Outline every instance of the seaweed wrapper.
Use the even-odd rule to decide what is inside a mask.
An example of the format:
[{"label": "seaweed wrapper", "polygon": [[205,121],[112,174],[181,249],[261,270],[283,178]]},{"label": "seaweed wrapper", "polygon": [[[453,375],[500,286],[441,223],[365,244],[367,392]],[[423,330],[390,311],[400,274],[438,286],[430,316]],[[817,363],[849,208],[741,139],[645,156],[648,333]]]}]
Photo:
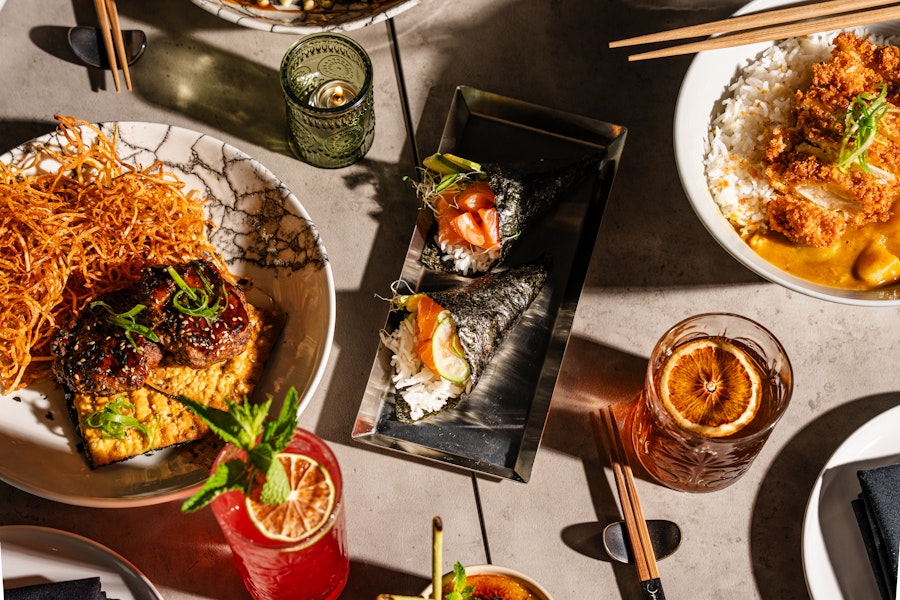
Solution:
[{"label": "seaweed wrapper", "polygon": [[[544,159],[506,163],[488,163],[481,166],[495,197],[495,205],[498,212],[500,231],[500,257],[492,264],[491,269],[504,260],[521,235],[537,223],[557,206],[575,186],[597,167],[604,155],[599,152],[583,156],[576,160],[554,160]],[[442,258],[443,254],[435,239],[437,234],[437,225],[435,221],[430,228],[419,260],[422,265],[432,270],[461,274]]]},{"label": "seaweed wrapper", "polygon": [[[542,263],[532,263],[516,266],[501,272],[490,273],[473,280],[470,284],[445,290],[424,293],[451,314],[463,352],[470,366],[470,393],[506,337],[542,290],[549,276],[550,268],[546,261]],[[396,413],[401,422],[412,422],[407,404],[399,393],[395,395]],[[449,400],[441,412],[454,407],[470,394],[464,394],[458,398]],[[424,418],[438,413],[428,413]]]}]

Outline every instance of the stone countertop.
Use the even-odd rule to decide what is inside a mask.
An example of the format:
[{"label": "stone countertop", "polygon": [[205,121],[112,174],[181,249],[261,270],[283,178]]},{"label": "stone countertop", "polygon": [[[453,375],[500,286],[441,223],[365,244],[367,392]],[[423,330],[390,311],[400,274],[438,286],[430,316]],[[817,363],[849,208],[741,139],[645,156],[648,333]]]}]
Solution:
[{"label": "stone countertop", "polygon": [[[782,341],[792,361],[796,382],[791,406],[746,476],[724,491],[707,494],[680,494],[640,477],[638,487],[646,517],[672,519],[682,526],[684,543],[658,566],[669,598],[806,598],[801,549],[804,510],[818,473],[839,444],[866,421],[900,402],[900,375],[894,354],[898,322],[897,308],[863,308],[820,301],[765,282],[739,264],[714,241],[694,215],[676,174],[672,139],[674,103],[691,56],[628,64],[626,51],[608,50],[609,40],[725,17],[740,6],[739,2],[706,0],[575,0],[570,2],[426,0],[392,20],[349,32],[368,51],[375,67],[376,138],[365,160],[342,170],[319,170],[299,162],[287,151],[283,104],[276,75],[282,55],[298,36],[253,30],[219,19],[185,0],[118,3],[123,28],[140,28],[148,34],[147,54],[132,68],[134,92],[114,92],[111,76],[79,65],[65,45],[67,28],[95,22],[91,2],[54,3],[8,0],[0,13],[0,152],[53,129],[53,114],[70,114],[89,121],[149,121],[178,125],[223,139],[260,161],[291,189],[311,215],[327,248],[335,278],[338,314],[333,348],[324,377],[300,424],[326,439],[338,455],[345,477],[351,572],[344,599],[371,599],[381,592],[416,594],[430,582],[430,522],[438,514],[446,524],[445,557],[471,564],[491,562],[531,574],[559,600],[639,597],[634,569],[610,562],[601,551],[599,531],[620,514],[611,471],[597,453],[587,415],[599,403],[634,399],[653,343],[669,327],[688,315],[713,311],[736,312],[761,322]],[[417,157],[436,149],[456,86],[466,85],[627,127],[626,147],[600,230],[531,480],[526,484],[487,477],[357,443],[350,436],[386,313],[377,297],[399,274],[416,218],[415,199],[401,177],[414,171]],[[82,534],[112,548],[136,565],[168,600],[249,599],[210,511],[182,515],[177,503],[126,509],[84,508],[45,500],[0,482],[0,525],[43,525]],[[402,103],[395,55],[400,55],[408,106]]]}]

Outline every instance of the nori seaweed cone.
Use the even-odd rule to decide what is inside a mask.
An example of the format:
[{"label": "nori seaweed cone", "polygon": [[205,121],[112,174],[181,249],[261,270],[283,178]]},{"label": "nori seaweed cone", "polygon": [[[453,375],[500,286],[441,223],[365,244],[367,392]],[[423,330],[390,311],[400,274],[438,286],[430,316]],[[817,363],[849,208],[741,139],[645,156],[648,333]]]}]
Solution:
[{"label": "nori seaweed cone", "polygon": [[[595,152],[582,156],[575,160],[543,159],[506,163],[488,163],[481,166],[494,193],[500,224],[500,257],[492,266],[499,264],[507,255],[519,237],[559,204],[570,191],[600,163],[603,153]],[[442,253],[435,240],[437,229],[436,222],[430,229],[419,260],[428,269],[459,274],[442,257]]]},{"label": "nori seaweed cone", "polygon": [[[509,332],[541,291],[548,279],[550,270],[547,264],[529,263],[498,272],[489,273],[474,280],[469,284],[437,292],[425,292],[425,294],[450,313],[456,327],[461,346],[470,367],[472,389]],[[401,422],[412,422],[406,402],[397,393],[396,400],[396,415]],[[444,409],[453,408],[464,396],[448,402]],[[428,413],[424,418],[437,413]]]}]

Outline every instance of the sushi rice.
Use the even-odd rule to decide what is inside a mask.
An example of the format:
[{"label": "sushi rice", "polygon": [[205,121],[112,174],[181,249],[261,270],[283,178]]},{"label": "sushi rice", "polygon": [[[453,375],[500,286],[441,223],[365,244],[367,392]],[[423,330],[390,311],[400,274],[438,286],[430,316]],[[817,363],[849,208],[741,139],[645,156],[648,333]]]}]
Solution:
[{"label": "sushi rice", "polygon": [[427,414],[439,411],[451,400],[471,390],[471,378],[463,384],[450,382],[438,376],[422,363],[415,348],[416,340],[416,315],[412,312],[402,321],[397,329],[390,333],[382,331],[380,335],[382,343],[392,352],[391,365],[395,371],[392,380],[397,390],[410,407],[410,418],[415,421],[421,419]]},{"label": "sushi rice", "polygon": [[464,276],[488,271],[491,267],[501,257],[499,249],[489,250],[475,249],[471,246],[442,243],[438,240],[438,236],[435,236],[435,241],[439,246],[442,252],[442,260],[448,262],[452,269]]}]

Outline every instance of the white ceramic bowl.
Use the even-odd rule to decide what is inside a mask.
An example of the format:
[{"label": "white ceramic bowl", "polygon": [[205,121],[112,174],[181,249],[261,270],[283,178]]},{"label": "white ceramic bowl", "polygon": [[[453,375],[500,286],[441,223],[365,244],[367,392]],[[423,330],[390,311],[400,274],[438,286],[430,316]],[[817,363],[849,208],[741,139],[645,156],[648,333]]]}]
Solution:
[{"label": "white ceramic bowl", "polygon": [[272,2],[268,8],[262,8],[235,0],[191,0],[195,5],[225,20],[248,28],[285,34],[302,35],[325,31],[345,32],[359,29],[391,18],[418,4],[421,0],[378,0],[368,3],[357,2],[336,4],[333,10],[307,12],[298,6],[290,5],[282,7],[278,2]]},{"label": "white ceramic bowl", "polygon": [[[684,189],[693,208],[705,227],[721,246],[747,268],[766,279],[797,292],[821,299],[848,304],[877,306],[900,305],[900,292],[887,290],[857,291],[830,287],[810,282],[791,275],[763,259],[745,243],[719,211],[708,189],[703,164],[709,122],[718,102],[737,73],[749,60],[771,44],[764,43],[698,53],[692,62],[683,81],[677,101],[674,120],[674,145],[677,169]],[[755,12],[787,4],[788,0],[755,0],[741,9],[737,14]],[[874,32],[884,35],[897,35],[900,31],[900,25],[896,21],[869,28]]]},{"label": "white ceramic bowl", "polygon": [[[545,588],[531,578],[524,574],[508,568],[494,565],[474,565],[465,567],[466,575],[490,574],[503,575],[516,581],[526,587],[539,600],[554,600]],[[424,598],[430,598],[432,593],[432,585],[430,585],[420,594]],[[445,578],[453,573],[449,573],[444,576]]]}]

